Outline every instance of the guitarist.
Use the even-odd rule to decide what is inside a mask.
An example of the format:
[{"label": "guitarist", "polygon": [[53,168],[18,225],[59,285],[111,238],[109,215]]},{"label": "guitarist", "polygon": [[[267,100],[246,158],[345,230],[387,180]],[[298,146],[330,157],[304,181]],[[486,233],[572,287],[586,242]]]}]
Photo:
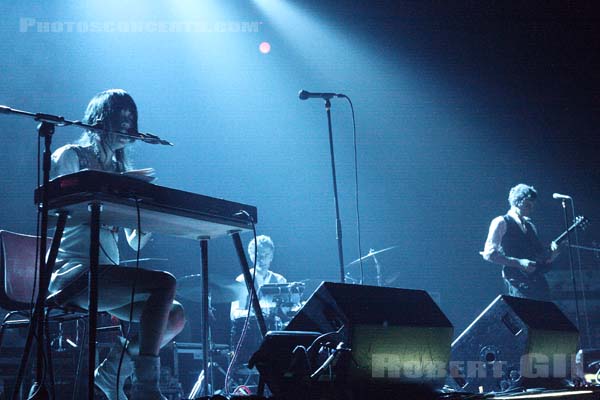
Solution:
[{"label": "guitarist", "polygon": [[484,250],[480,253],[486,261],[503,265],[502,275],[509,295],[540,300],[550,300],[550,290],[544,274],[549,265],[559,254],[557,243],[552,242],[549,249],[545,248],[540,241],[535,227],[530,218],[537,196],[537,192],[534,187],[524,184],[519,184],[510,189],[508,200],[511,207],[505,215],[494,218],[491,223]]}]

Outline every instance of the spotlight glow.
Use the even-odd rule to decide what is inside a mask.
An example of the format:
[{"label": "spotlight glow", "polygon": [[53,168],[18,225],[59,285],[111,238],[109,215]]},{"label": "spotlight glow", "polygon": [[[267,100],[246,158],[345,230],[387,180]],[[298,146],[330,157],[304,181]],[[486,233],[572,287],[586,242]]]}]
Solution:
[{"label": "spotlight glow", "polygon": [[271,46],[269,42],[261,42],[259,46],[259,51],[264,54],[266,54],[270,53],[271,49]]}]

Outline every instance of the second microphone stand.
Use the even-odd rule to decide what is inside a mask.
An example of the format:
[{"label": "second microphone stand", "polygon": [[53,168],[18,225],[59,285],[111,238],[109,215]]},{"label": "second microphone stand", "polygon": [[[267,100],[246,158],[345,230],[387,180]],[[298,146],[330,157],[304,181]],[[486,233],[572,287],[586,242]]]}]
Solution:
[{"label": "second microphone stand", "polygon": [[342,232],[342,228],[339,207],[339,200],[337,187],[337,183],[335,162],[331,113],[331,105],[330,98],[336,95],[331,93],[331,97],[325,95],[325,107],[327,116],[328,124],[329,141],[331,164],[333,183],[334,201],[336,216],[336,237],[338,249],[338,254],[340,273],[340,282],[345,284],[345,272],[343,252]]},{"label": "second microphone stand", "polygon": [[[578,299],[576,281],[572,250],[570,245],[568,247],[569,259],[571,274],[571,278],[573,287],[573,291],[575,304],[575,315],[576,325],[577,329],[580,329],[580,323],[579,318],[580,314],[579,309],[579,301]],[[567,208],[566,207],[566,201],[563,197],[561,200],[564,213],[564,220],[567,237],[567,242],[570,244],[571,242],[570,237],[570,233]]]}]

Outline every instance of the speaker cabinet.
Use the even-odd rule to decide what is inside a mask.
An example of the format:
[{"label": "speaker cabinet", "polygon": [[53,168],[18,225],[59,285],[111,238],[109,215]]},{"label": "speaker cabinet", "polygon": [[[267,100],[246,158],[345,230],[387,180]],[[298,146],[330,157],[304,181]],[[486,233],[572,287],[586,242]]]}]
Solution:
[{"label": "speaker cabinet", "polygon": [[324,333],[340,331],[340,339],[350,348],[353,362],[349,363],[347,371],[352,381],[416,383],[439,387],[443,384],[450,355],[450,345],[453,334],[453,326],[432,299],[425,291],[323,282],[287,326],[286,330],[295,331],[308,331]]},{"label": "speaker cabinet", "polygon": [[564,379],[571,378],[571,368],[578,346],[579,334],[577,329],[554,303],[500,295],[470,324],[452,344],[450,371],[457,385],[468,391],[477,392],[485,392],[503,390],[513,387],[538,387],[555,388],[563,386]]}]

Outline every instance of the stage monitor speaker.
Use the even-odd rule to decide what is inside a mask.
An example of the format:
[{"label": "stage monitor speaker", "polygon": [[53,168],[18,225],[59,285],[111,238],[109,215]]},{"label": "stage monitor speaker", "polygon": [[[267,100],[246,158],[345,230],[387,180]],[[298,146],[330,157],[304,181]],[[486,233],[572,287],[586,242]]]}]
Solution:
[{"label": "stage monitor speaker", "polygon": [[347,372],[353,381],[382,382],[400,382],[404,384],[425,384],[432,387],[441,387],[445,379],[450,353],[450,346],[453,334],[453,326],[426,291],[326,282],[322,282],[285,329],[292,331],[309,331],[325,333],[339,331],[341,339],[351,350],[352,361]]},{"label": "stage monitor speaker", "polygon": [[466,391],[477,392],[486,392],[502,390],[517,387],[539,387],[554,388],[563,387],[565,379],[571,378],[571,368],[578,346],[579,334],[577,329],[554,303],[500,295],[465,329],[452,344],[450,372],[456,383]]},{"label": "stage monitor speaker", "polygon": [[576,356],[576,374],[580,379],[580,381],[585,382],[589,384],[600,385],[600,348],[587,348],[585,349],[580,349]]}]

